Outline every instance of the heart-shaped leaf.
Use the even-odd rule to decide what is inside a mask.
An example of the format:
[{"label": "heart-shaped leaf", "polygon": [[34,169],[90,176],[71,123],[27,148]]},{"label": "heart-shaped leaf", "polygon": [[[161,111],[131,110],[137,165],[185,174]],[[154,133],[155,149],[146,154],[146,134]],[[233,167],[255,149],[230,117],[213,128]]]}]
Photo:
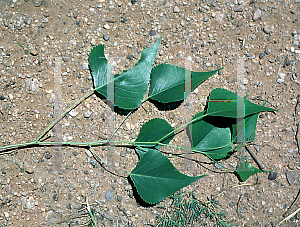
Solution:
[{"label": "heart-shaped leaf", "polygon": [[[162,103],[167,103],[184,100],[185,96],[185,73],[186,69],[181,67],[175,66],[168,64],[161,64],[152,69],[150,77],[150,88],[149,95],[148,99],[156,100]],[[200,84],[221,69],[216,70],[207,72],[191,72],[191,77],[192,91]]]},{"label": "heart-shaped leaf", "polygon": [[[233,118],[243,118],[249,115],[256,114],[263,111],[277,111],[274,109],[252,103],[244,98],[239,96],[236,94],[232,92],[225,89],[217,88],[210,93],[210,94],[206,113],[211,116],[219,116]],[[241,103],[241,110],[238,110],[237,105],[238,107],[238,99]]]},{"label": "heart-shaped leaf", "polygon": [[143,125],[139,134],[136,140],[135,141],[134,145],[138,146],[147,147],[154,147],[158,148],[161,146],[157,145],[158,142],[166,144],[170,142],[173,139],[174,135],[172,126],[165,120],[160,118],[156,118],[150,120]]},{"label": "heart-shaped leaf", "polygon": [[134,170],[129,174],[139,194],[144,201],[150,204],[154,204],[160,202],[173,193],[207,175],[204,175],[195,177],[191,177],[183,174],[178,171],[172,164],[167,157],[157,150],[153,149],[149,149],[141,158],[139,162],[136,166]]},{"label": "heart-shaped leaf", "polygon": [[[217,117],[204,116],[204,111],[195,115],[192,120],[193,122],[189,127],[189,131],[193,148],[200,151],[205,152],[205,154],[212,158],[212,159],[219,160],[223,158],[227,157],[231,150],[232,146],[231,136],[231,132],[229,127],[217,127],[218,121]],[[194,120],[200,119],[197,121]]]},{"label": "heart-shaped leaf", "polygon": [[244,162],[240,162],[240,163],[235,172],[234,172],[240,181],[245,181],[251,176],[261,172],[270,172],[272,171],[261,170],[252,166],[250,163]]},{"label": "heart-shaped leaf", "polygon": [[100,45],[93,48],[90,54],[89,58],[89,62],[94,82],[95,90],[102,95],[107,98],[109,94],[114,97],[114,104],[120,108],[125,109],[134,109],[140,106],[147,90],[150,78],[150,74],[158,49],[160,42],[161,36],[158,41],[151,47],[143,51],[140,60],[132,68],[114,76],[114,89],[107,91],[107,86],[110,81],[107,81],[107,74],[109,73],[106,59],[104,55],[104,46]]}]

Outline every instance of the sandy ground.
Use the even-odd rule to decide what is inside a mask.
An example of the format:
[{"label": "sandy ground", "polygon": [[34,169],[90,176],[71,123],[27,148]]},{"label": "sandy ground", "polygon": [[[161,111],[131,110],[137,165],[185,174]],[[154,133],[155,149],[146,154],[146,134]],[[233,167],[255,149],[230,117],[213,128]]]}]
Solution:
[{"label": "sandy ground", "polygon": [[[143,50],[152,45],[162,34],[162,40],[155,63],[168,63],[184,66],[189,62],[193,71],[206,71],[225,66],[223,70],[198,87],[191,95],[189,108],[183,103],[176,110],[160,111],[151,103],[147,102],[127,120],[116,135],[119,140],[134,140],[138,134],[142,124],[155,117],[162,117],[175,126],[184,123],[189,113],[193,115],[204,108],[206,98],[211,90],[218,87],[236,91],[239,70],[238,61],[244,66],[242,83],[250,101],[261,104],[268,100],[266,106],[278,109],[277,113],[263,113],[259,116],[255,142],[258,156],[266,169],[274,170],[277,174],[276,180],[268,180],[269,173],[262,173],[252,177],[244,183],[251,185],[231,188],[239,183],[233,174],[222,173],[213,165],[200,163],[207,160],[200,156],[194,157],[199,163],[178,159],[171,160],[180,171],[191,175],[210,174],[184,190],[195,190],[195,195],[202,201],[227,189],[218,199],[222,209],[234,223],[240,226],[276,226],[297,196],[299,189],[300,168],[296,134],[300,117],[299,94],[300,76],[299,64],[300,44],[299,1],[264,0],[250,1],[237,0],[229,1],[148,1],[60,0],[1,0],[0,5],[0,146],[33,141],[54,121],[56,117],[94,87],[88,65],[88,56],[94,45],[105,44],[105,52],[116,65],[114,69],[116,73],[129,68],[137,62]],[[88,218],[67,219],[78,215],[85,202],[98,203],[97,226],[144,226],[148,223],[155,224],[157,215],[163,211],[158,206],[170,206],[169,199],[150,207],[144,207],[137,201],[127,178],[112,173],[97,163],[86,149],[72,147],[33,147],[17,150],[0,156],[0,226],[50,226],[62,220],[68,220],[55,226],[78,226]],[[93,95],[64,118],[49,134],[52,140],[75,141],[95,141],[107,136],[107,125],[109,110],[101,99]],[[132,149],[116,148],[110,154],[104,146],[96,150],[103,159],[109,154],[120,171],[130,172],[139,160],[136,154]],[[296,214],[281,226],[298,226],[300,216]],[[238,164],[238,154],[221,163],[232,168]],[[291,214],[300,207],[297,199],[286,214]],[[203,219],[196,226],[213,226],[214,222]],[[186,144],[186,135],[180,135],[173,143]],[[115,113],[114,128],[125,117]]]}]

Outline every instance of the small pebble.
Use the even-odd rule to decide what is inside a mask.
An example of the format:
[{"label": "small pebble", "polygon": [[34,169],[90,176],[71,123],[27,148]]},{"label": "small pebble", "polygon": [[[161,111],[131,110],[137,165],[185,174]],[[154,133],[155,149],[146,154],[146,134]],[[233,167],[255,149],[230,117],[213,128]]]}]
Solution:
[{"label": "small pebble", "polygon": [[152,36],[156,35],[156,32],[155,31],[151,29],[149,33],[150,36]]},{"label": "small pebble", "polygon": [[265,49],[265,54],[267,55],[271,53],[271,50],[268,48]]},{"label": "small pebble", "polygon": [[91,45],[94,46],[96,45],[96,42],[94,38],[92,39],[91,40]]},{"label": "small pebble", "polygon": [[180,11],[179,7],[175,6],[173,10],[174,13],[180,13]]},{"label": "small pebble", "polygon": [[90,158],[94,155],[88,150],[85,150],[86,155]]},{"label": "small pebble", "polygon": [[234,9],[235,12],[242,12],[243,10],[243,5],[240,5],[235,8]]},{"label": "small pebble", "polygon": [[274,31],[274,27],[272,26],[265,26],[263,29],[263,31],[267,34],[273,33]]},{"label": "small pebble", "polygon": [[241,27],[242,25],[242,20],[239,20],[237,24],[237,27]]},{"label": "small pebble", "polygon": [[107,24],[106,23],[103,27],[103,28],[108,29],[110,29],[110,26]]},{"label": "small pebble", "polygon": [[38,55],[38,51],[36,49],[32,49],[31,48],[30,53],[32,56],[37,56]]},{"label": "small pebble", "polygon": [[33,174],[34,172],[35,171],[31,168],[29,167],[25,169],[25,172],[28,174]]},{"label": "small pebble", "polygon": [[52,155],[48,153],[45,155],[46,160],[47,159],[51,159]]},{"label": "small pebble", "polygon": [[259,56],[260,60],[261,59],[265,56],[265,53],[261,53]]},{"label": "small pebble", "polygon": [[56,201],[58,200],[58,196],[56,192],[54,195],[53,193],[53,200]]},{"label": "small pebble", "polygon": [[92,111],[89,111],[89,110],[85,112],[84,115],[85,118],[89,118],[92,114]]},{"label": "small pebble", "polygon": [[110,190],[109,189],[105,195],[105,197],[108,201],[112,201],[113,199],[113,192]]},{"label": "small pebble", "polygon": [[271,180],[275,180],[277,176],[277,173],[275,172],[270,172],[268,176],[268,179]]},{"label": "small pebble", "polygon": [[83,63],[83,68],[84,70],[88,70],[89,68],[89,67],[88,63]]},{"label": "small pebble", "polygon": [[254,12],[253,17],[253,21],[256,21],[262,17],[262,11],[259,9],[258,9]]},{"label": "small pebble", "polygon": [[138,0],[131,0],[131,4],[135,4],[137,1]]},{"label": "small pebble", "polygon": [[89,175],[89,171],[85,170],[84,173],[85,175]]},{"label": "small pebble", "polygon": [[108,41],[110,39],[109,36],[105,35],[103,35],[103,39],[106,41]]},{"label": "small pebble", "polygon": [[117,196],[117,201],[120,202],[122,201],[122,196],[118,195]]},{"label": "small pebble", "polygon": [[76,117],[78,115],[78,111],[77,113],[74,109],[70,111],[69,114],[71,117]]}]

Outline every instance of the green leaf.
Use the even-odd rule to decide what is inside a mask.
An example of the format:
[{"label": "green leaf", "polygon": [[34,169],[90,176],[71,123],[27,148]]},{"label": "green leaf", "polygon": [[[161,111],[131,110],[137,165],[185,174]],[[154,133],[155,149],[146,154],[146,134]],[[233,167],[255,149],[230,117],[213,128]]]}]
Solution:
[{"label": "green leaf", "polygon": [[[215,89],[210,93],[209,98],[207,109],[207,114],[211,116],[219,116],[233,118],[241,118],[245,117],[249,115],[256,114],[263,111],[277,111],[274,109],[252,103],[244,98],[239,96],[238,95],[234,93],[225,89],[218,88],[216,89]],[[237,100],[241,100],[241,101],[244,105],[243,104],[243,109],[239,110],[237,108]]]},{"label": "green leaf", "polygon": [[94,81],[94,85],[96,88],[105,85],[107,82],[107,62],[108,64],[107,60],[104,55],[104,45],[98,45],[93,48],[89,56],[89,64],[91,71],[92,76]]},{"label": "green leaf", "polygon": [[156,144],[159,142],[161,143],[168,144],[173,138],[174,137],[173,128],[166,120],[158,118],[156,118],[150,120],[143,125],[139,134],[136,140],[135,141],[134,145],[138,146],[147,147],[154,147],[159,148],[160,146]]},{"label": "green leaf", "polygon": [[[193,118],[194,122],[189,126],[189,132],[191,137],[192,147],[195,149],[203,152],[210,157],[215,160],[219,160],[228,156],[231,151],[232,145],[231,136],[231,132],[229,127],[217,127],[219,121],[217,117],[204,116],[205,111],[196,114]],[[200,119],[197,121],[195,120]]]},{"label": "green leaf", "polygon": [[134,170],[129,174],[139,194],[144,201],[150,204],[154,204],[160,202],[173,193],[188,185],[205,176],[205,175],[195,177],[191,177],[183,174],[178,171],[172,164],[167,157],[157,150],[149,149],[141,158],[139,162],[136,166]]},{"label": "green leaf", "polygon": [[[257,119],[259,115],[259,113],[251,115],[250,115],[244,118],[239,119],[238,122],[233,122],[232,127],[231,125],[232,133],[232,139],[233,143],[236,143],[237,141],[237,136],[241,134],[241,133],[244,134],[245,140],[244,142],[250,142],[254,141],[255,137],[257,121]],[[240,123],[240,121],[244,121],[243,123],[244,127],[240,129],[239,133],[236,125]],[[264,105],[268,102],[266,101],[262,106],[266,106]]]},{"label": "green leaf", "polygon": [[250,164],[246,162],[241,162],[238,167],[234,172],[240,181],[245,181],[251,176],[261,172],[272,172],[270,171],[261,170],[259,169],[254,167]]},{"label": "green leaf", "polygon": [[[238,133],[237,124],[239,123],[233,123],[231,127],[232,127],[232,139],[233,143],[237,143],[237,136],[243,134],[244,134],[245,139],[246,140],[242,142],[250,142],[254,141],[256,129],[257,120],[259,113],[251,115],[250,115],[238,120],[238,122],[244,121],[243,124],[244,126],[238,130],[240,131]],[[240,142],[239,140],[238,142]]]},{"label": "green leaf", "polygon": [[147,90],[150,78],[150,74],[158,49],[160,42],[161,36],[158,41],[151,47],[143,51],[140,60],[132,68],[114,76],[114,91],[107,91],[107,83],[108,85],[107,76],[108,71],[107,68],[107,61],[104,55],[104,45],[97,46],[93,48],[89,57],[89,62],[92,74],[94,81],[95,90],[106,98],[107,98],[108,92],[114,95],[114,104],[120,108],[125,109],[134,109],[140,106]]},{"label": "green leaf", "polygon": [[[158,101],[162,103],[167,103],[184,100],[185,96],[185,70],[187,69],[181,67],[175,66],[168,64],[161,64],[152,69],[150,77],[150,89],[148,98],[154,100]],[[192,90],[193,90],[200,84],[221,69],[216,70],[207,72],[191,72]]]}]

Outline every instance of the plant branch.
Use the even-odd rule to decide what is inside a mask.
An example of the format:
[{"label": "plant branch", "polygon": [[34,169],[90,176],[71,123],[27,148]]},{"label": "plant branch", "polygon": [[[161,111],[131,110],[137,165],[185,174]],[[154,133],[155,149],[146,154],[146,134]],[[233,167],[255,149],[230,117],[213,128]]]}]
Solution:
[{"label": "plant branch", "polygon": [[70,107],[61,115],[46,128],[46,130],[44,130],[44,132],[40,134],[40,136],[34,141],[40,141],[49,130],[50,130],[63,118],[74,108],[87,98],[93,94],[96,89],[93,89],[93,90],[89,92],[82,97],[78,100]]}]

